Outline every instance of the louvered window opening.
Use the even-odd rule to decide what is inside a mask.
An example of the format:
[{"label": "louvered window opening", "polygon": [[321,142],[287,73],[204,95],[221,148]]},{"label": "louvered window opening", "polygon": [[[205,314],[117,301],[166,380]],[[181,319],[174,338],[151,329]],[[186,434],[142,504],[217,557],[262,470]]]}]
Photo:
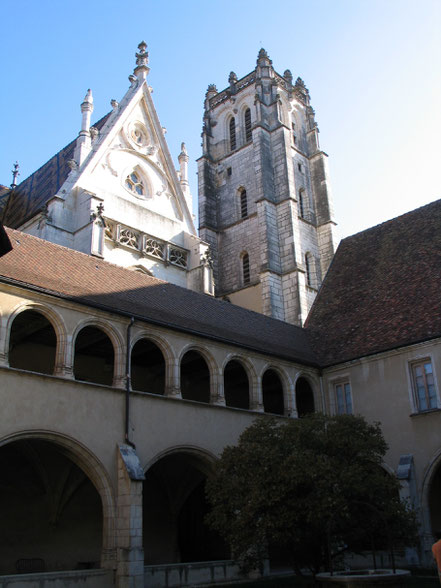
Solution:
[{"label": "louvered window opening", "polygon": [[230,139],[230,150],[232,151],[236,149],[236,144],[237,146],[236,139],[236,138],[235,117],[234,119],[234,117],[230,119],[229,127]]},{"label": "louvered window opening", "polygon": [[249,108],[247,108],[245,112],[245,136],[246,142],[250,142],[252,140],[251,119],[251,112]]},{"label": "louvered window opening", "polygon": [[250,281],[250,272],[249,255],[245,253],[242,259],[243,275],[243,280],[244,284],[248,284]]},{"label": "louvered window opening", "polygon": [[243,190],[240,195],[240,202],[241,218],[245,218],[248,216],[247,195],[246,190]]}]

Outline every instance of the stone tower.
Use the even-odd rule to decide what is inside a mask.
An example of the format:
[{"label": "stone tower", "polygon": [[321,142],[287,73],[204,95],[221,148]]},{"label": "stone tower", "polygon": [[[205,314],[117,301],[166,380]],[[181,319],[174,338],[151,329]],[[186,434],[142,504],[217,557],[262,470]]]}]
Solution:
[{"label": "stone tower", "polygon": [[334,253],[333,218],[326,154],[320,149],[316,122],[308,91],[300,77],[293,83],[292,73],[287,69],[282,76],[275,71],[265,49],[260,49],[255,70],[239,80],[233,71],[229,77],[229,86],[219,93],[213,84],[208,87],[205,100],[203,132],[203,155],[198,161],[200,237],[210,245],[216,286],[216,296],[228,298],[231,302],[293,324],[303,324]]}]

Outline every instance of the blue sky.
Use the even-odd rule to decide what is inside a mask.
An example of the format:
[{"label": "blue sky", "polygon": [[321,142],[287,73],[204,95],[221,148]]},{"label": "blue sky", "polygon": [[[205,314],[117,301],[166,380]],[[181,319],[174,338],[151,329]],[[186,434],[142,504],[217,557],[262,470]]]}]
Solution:
[{"label": "blue sky", "polygon": [[0,183],[10,185],[12,164],[19,160],[22,181],[77,135],[81,124],[80,105],[89,86],[93,91],[95,104],[94,121],[110,110],[110,99],[120,100],[128,88],[128,75],[132,73],[137,45],[143,38],[148,44],[151,71],[148,78],[154,89],[153,98],[176,164],[181,141],[185,141],[191,158],[190,181],[195,201],[197,195],[196,160],[200,155],[203,96],[209,83],[215,83],[219,90],[225,88],[231,69],[241,78],[254,68],[259,47],[265,47],[278,73],[290,68],[295,78],[300,75],[308,86],[320,131],[321,147],[329,156],[335,213],[339,237],[347,236],[441,197],[440,183],[441,153],[441,0],[211,0],[136,0],[117,1],[1,0],[0,7],[2,27],[2,50],[0,59],[3,87],[0,97],[2,140],[0,144]]}]

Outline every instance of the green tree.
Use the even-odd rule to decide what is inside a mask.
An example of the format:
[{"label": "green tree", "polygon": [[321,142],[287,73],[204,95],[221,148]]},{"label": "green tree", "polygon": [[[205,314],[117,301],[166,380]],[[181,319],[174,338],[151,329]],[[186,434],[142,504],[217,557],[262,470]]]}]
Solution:
[{"label": "green tree", "polygon": [[416,540],[416,526],[414,514],[398,499],[399,482],[382,469],[383,457],[388,449],[378,424],[369,424],[362,417],[347,415],[330,417],[317,414],[303,418],[281,422],[275,419],[259,418],[241,436],[237,446],[226,447],[216,467],[215,476],[207,483],[207,494],[213,508],[208,517],[209,524],[220,533],[231,546],[233,557],[242,563],[244,569],[260,566],[267,555],[269,546],[276,545],[286,553],[294,570],[299,573],[305,566],[315,572],[330,566],[335,558],[345,550],[356,552],[369,548],[382,549],[391,544],[395,547],[414,544]]}]

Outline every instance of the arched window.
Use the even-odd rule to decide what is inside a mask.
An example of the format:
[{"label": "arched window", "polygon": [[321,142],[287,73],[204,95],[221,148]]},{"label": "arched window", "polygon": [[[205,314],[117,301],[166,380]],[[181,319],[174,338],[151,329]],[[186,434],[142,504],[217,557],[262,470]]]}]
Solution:
[{"label": "arched window", "polygon": [[246,218],[248,215],[247,194],[246,190],[243,187],[240,191],[240,214],[241,218]]},{"label": "arched window", "polygon": [[245,128],[245,138],[246,142],[250,142],[252,139],[251,118],[251,112],[250,108],[246,108],[244,116]]},{"label": "arched window", "polygon": [[134,194],[138,196],[145,196],[146,192],[145,187],[140,176],[136,171],[132,171],[127,177],[124,184],[125,188]]},{"label": "arched window", "polygon": [[248,253],[244,253],[242,257],[242,263],[243,283],[245,284],[249,284],[250,282],[250,268],[249,257]]},{"label": "arched window", "polygon": [[229,126],[230,150],[232,151],[235,150],[237,145],[236,140],[236,135],[235,118],[233,117],[230,119]]}]

